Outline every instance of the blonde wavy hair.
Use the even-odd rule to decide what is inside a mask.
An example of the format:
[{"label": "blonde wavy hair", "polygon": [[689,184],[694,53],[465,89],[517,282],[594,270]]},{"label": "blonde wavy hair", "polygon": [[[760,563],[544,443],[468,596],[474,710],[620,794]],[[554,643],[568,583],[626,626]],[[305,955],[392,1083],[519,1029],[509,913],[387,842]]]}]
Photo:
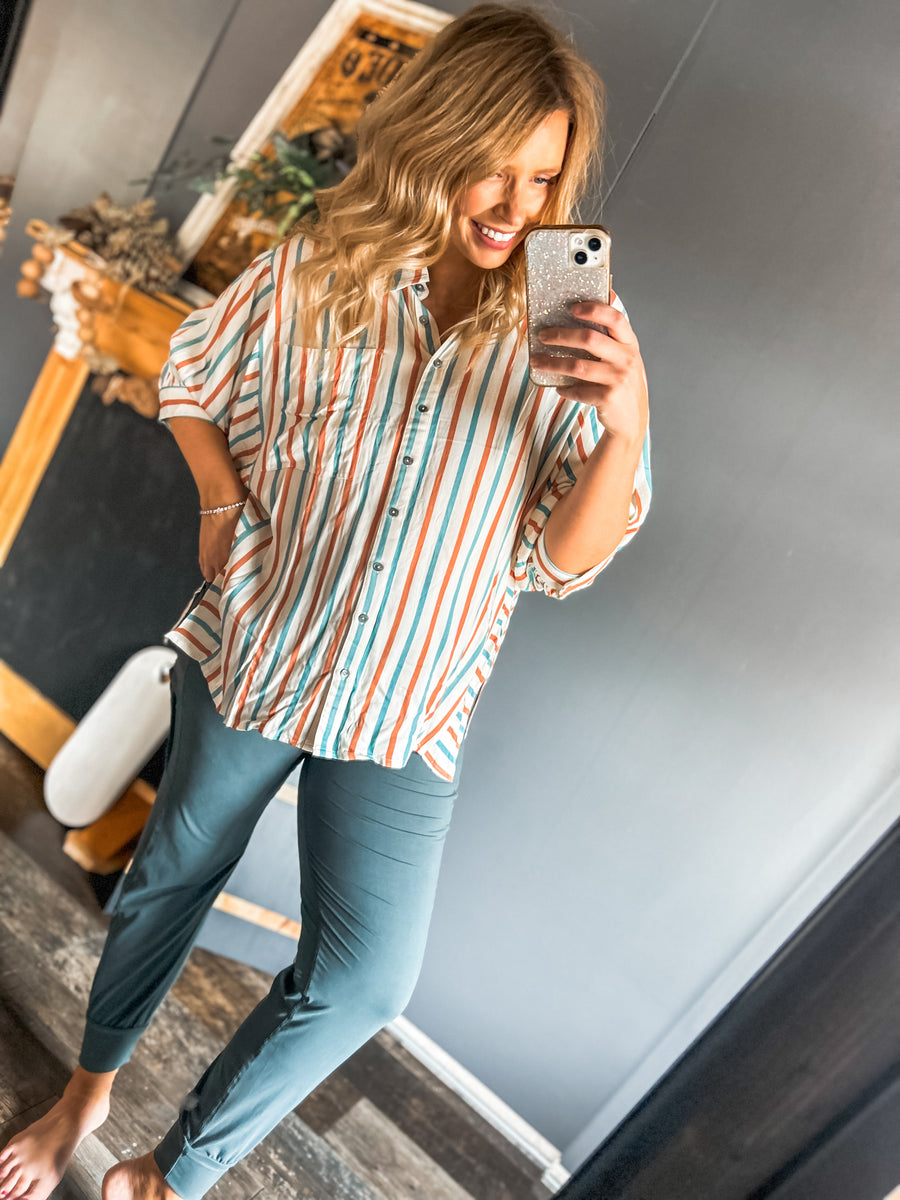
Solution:
[{"label": "blonde wavy hair", "polygon": [[[600,78],[561,34],[532,8],[484,2],[446,26],[373,101],[357,124],[358,164],[339,185],[316,192],[318,216],[302,220],[291,234],[302,232],[315,242],[315,252],[294,269],[300,322],[308,334],[321,329],[327,308],[329,340],[335,344],[352,340],[373,324],[380,300],[391,287],[397,270],[427,266],[439,259],[448,245],[456,205],[468,187],[502,168],[547,117],[560,109],[569,113],[570,129],[562,172],[552,188],[540,221],[545,224],[567,224],[601,156],[606,93]],[[475,313],[457,327],[463,342],[480,343],[520,327],[525,311],[524,257],[520,243],[503,266],[485,272]]]}]

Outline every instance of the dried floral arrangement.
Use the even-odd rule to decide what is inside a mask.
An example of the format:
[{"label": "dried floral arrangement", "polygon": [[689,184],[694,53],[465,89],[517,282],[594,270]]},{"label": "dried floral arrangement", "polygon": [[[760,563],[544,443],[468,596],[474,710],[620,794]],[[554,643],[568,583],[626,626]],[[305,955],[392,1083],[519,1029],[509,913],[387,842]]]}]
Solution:
[{"label": "dried floral arrangement", "polygon": [[175,240],[170,234],[168,220],[156,216],[156,203],[151,197],[130,206],[116,205],[108,194],[102,193],[93,203],[74,209],[62,217],[57,225],[48,225],[41,238],[45,245],[56,246],[75,241],[89,249],[103,260],[103,271],[108,278],[150,293],[171,290],[182,269]]},{"label": "dried floral arrangement", "polygon": [[159,412],[159,396],[156,382],[130,375],[120,370],[113,369],[98,360],[97,371],[90,387],[94,393],[100,396],[106,406],[118,401],[131,407],[142,416],[155,420]]},{"label": "dried floral arrangement", "polygon": [[[168,221],[157,217],[154,199],[146,199],[130,206],[116,205],[108,194],[103,193],[91,204],[80,207],[64,215],[55,226],[36,220],[29,222],[26,230],[36,241],[31,258],[22,265],[17,291],[22,296],[48,300],[52,307],[56,285],[42,286],[43,277],[53,263],[56,247],[76,244],[91,252],[82,259],[85,274],[71,282],[70,289],[59,289],[60,296],[70,291],[70,301],[53,311],[58,330],[64,326],[67,336],[75,336],[78,355],[96,377],[93,386],[107,404],[119,399],[151,419],[158,413],[157,380],[134,376],[122,369],[116,356],[99,348],[97,340],[97,320],[102,315],[106,323],[117,320],[130,295],[129,288],[152,294],[171,291],[183,268],[175,240],[170,236]],[[104,290],[105,279],[123,286]]]}]

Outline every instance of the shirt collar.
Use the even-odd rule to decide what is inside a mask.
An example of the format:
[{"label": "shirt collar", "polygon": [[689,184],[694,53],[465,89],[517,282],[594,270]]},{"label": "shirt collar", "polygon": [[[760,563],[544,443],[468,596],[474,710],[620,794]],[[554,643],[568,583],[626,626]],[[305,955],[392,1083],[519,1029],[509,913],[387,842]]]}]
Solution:
[{"label": "shirt collar", "polygon": [[403,290],[411,287],[415,289],[419,298],[424,298],[428,293],[429,273],[427,267],[422,266],[417,268],[401,269],[396,272],[393,285],[390,290],[393,292]]}]

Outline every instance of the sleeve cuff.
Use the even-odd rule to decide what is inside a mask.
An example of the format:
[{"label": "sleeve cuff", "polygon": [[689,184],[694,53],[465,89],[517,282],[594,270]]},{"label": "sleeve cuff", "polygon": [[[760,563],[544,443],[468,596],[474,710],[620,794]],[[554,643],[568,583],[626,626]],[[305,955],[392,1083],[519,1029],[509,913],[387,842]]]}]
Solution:
[{"label": "sleeve cuff", "polygon": [[575,574],[563,571],[555,565],[546,550],[544,529],[542,529],[533,552],[534,571],[533,578],[535,584],[549,595],[561,599],[581,588],[589,585],[611,560],[613,555],[608,556],[605,560],[583,573]]},{"label": "sleeve cuff", "polygon": [[202,419],[210,423],[215,423],[209,413],[200,404],[179,398],[165,399],[161,393],[158,420],[163,423],[174,417],[189,417]]}]

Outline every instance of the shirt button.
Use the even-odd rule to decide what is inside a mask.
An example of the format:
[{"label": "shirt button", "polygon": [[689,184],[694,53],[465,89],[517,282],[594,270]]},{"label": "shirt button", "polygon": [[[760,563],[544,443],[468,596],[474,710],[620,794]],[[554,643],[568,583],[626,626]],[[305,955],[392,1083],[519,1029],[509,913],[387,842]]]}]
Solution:
[{"label": "shirt button", "polygon": [[428,411],[428,406],[421,403],[418,407],[418,412],[424,413]]},{"label": "shirt button", "polygon": [[427,326],[429,324],[429,320],[428,316],[423,314],[419,318],[419,322],[423,325]]},{"label": "shirt button", "polygon": [[414,460],[411,456],[405,455],[402,459],[402,463],[408,466],[413,464]]},{"label": "shirt button", "polygon": [[425,289],[425,285],[422,283],[418,283],[414,285],[414,290],[418,293],[422,293]]},{"label": "shirt button", "polygon": [[368,619],[368,614],[364,613],[360,613],[357,620],[361,623],[365,623]]},{"label": "shirt button", "polygon": [[340,675],[343,679],[349,677],[350,673],[349,669],[345,669],[340,670]]},{"label": "shirt button", "polygon": [[384,564],[381,562],[375,562],[373,565],[373,570],[380,573],[384,568]]},{"label": "shirt button", "polygon": [[443,365],[443,361],[440,359],[436,359],[434,363],[435,368],[441,368]]},{"label": "shirt button", "polygon": [[394,507],[390,507],[388,511],[391,517],[397,517],[399,514],[399,509]]}]

